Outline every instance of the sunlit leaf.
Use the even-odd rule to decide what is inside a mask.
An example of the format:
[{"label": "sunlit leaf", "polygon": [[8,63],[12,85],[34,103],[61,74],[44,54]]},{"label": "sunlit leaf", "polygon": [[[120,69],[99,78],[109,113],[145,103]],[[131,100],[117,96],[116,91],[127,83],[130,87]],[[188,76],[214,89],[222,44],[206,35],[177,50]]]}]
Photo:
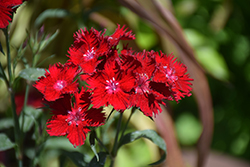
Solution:
[{"label": "sunlit leaf", "polygon": [[198,47],[196,51],[198,60],[208,72],[216,78],[220,80],[228,80],[229,78],[229,71],[227,67],[226,63],[222,55],[214,49],[210,47]]},{"label": "sunlit leaf", "polygon": [[166,159],[166,155],[167,153],[165,141],[153,130],[145,130],[141,131],[137,131],[129,133],[124,136],[122,140],[119,144],[119,148],[120,147],[124,145],[132,142],[138,139],[142,138],[146,138],[150,140],[160,148],[164,151],[164,153],[159,160],[153,163],[149,164],[150,165],[156,165],[161,163]]},{"label": "sunlit leaf", "polygon": [[11,141],[5,134],[1,133],[0,134],[0,151],[4,151],[12,148],[16,145],[15,144],[11,142]]},{"label": "sunlit leaf", "polygon": [[34,81],[38,80],[38,77],[43,76],[45,73],[45,69],[41,68],[30,68],[26,69],[23,69],[19,74],[20,77],[30,81]]},{"label": "sunlit leaf", "polygon": [[185,32],[187,39],[189,42],[194,48],[196,52],[196,57],[197,59],[202,65],[211,75],[220,80],[224,80],[224,81],[229,79],[229,71],[227,67],[227,65],[222,55],[215,49],[216,47],[214,40],[210,40],[209,38],[202,34],[197,31],[190,29],[186,29]]}]

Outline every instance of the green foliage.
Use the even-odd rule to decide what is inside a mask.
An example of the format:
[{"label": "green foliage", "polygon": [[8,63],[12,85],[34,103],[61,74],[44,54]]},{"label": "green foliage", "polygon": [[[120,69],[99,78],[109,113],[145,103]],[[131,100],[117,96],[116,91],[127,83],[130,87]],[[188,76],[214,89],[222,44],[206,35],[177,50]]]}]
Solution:
[{"label": "green foliage", "polygon": [[[250,158],[249,132],[250,121],[249,120],[250,116],[248,106],[250,87],[249,88],[250,81],[249,77],[250,67],[250,52],[249,48],[250,40],[250,35],[249,31],[250,27],[249,21],[250,13],[244,0],[234,1],[213,1],[175,0],[173,3],[178,21],[180,22],[185,31],[185,35],[197,54],[197,58],[206,71],[211,75],[208,78],[212,95],[214,110],[214,117],[215,121],[212,148],[220,152],[233,155],[249,160]],[[198,118],[196,104],[189,102],[192,100],[184,99],[180,105],[176,105],[174,109],[174,116],[178,121],[184,114],[181,112],[186,111]]]},{"label": "green foliage", "polygon": [[34,24],[35,24],[35,27],[37,27],[41,26],[44,21],[48,18],[64,18],[70,15],[70,14],[67,10],[61,9],[48,9],[46,10],[42,13],[37,18]]},{"label": "green foliage", "polygon": [[138,139],[142,138],[146,138],[150,140],[160,148],[164,151],[164,153],[158,161],[150,164],[148,165],[156,165],[162,163],[166,158],[167,153],[165,141],[153,130],[144,130],[142,131],[137,131],[126,134],[122,139],[119,144],[119,148],[120,147],[124,145],[132,142]]},{"label": "green foliage", "polygon": [[214,45],[216,45],[214,39],[209,38],[195,30],[191,29],[185,29],[185,34],[189,42],[194,48],[196,51],[196,57],[197,59],[204,68],[213,76],[218,79],[223,81],[227,81],[229,78],[229,71],[226,63],[223,56],[217,51]]},{"label": "green foliage", "polygon": [[27,80],[31,81],[35,81],[39,79],[37,78],[40,77],[44,75],[45,73],[45,69],[39,68],[27,68],[29,69],[24,69],[19,73],[19,77],[20,77]]},{"label": "green foliage", "polygon": [[0,119],[0,123],[1,121],[0,126],[0,130],[8,129],[9,128],[14,126],[13,121],[13,119],[9,118],[2,118],[4,119]]},{"label": "green foliage", "polygon": [[[98,156],[96,156],[92,159],[88,165],[88,167],[104,167],[106,161],[107,155],[108,154],[104,152],[100,152],[99,154],[98,152]],[[96,158],[99,157],[101,158]]]},{"label": "green foliage", "polygon": [[3,50],[1,42],[0,43],[0,51],[4,56],[5,54]]},{"label": "green foliage", "polygon": [[64,159],[64,161],[66,157],[70,158],[74,164],[78,167],[86,167],[87,165],[87,164],[84,160],[84,155],[80,153],[75,151],[71,152],[63,150],[62,149],[62,154]]},{"label": "green foliage", "polygon": [[27,106],[24,111],[24,117],[20,117],[19,119],[20,127],[23,126],[23,132],[25,132],[29,131],[37,120],[38,117],[42,114],[42,110],[40,109],[36,109],[33,107]]},{"label": "green foliage", "polygon": [[178,138],[181,144],[186,145],[194,145],[198,140],[201,134],[202,130],[201,124],[199,122],[195,117],[190,114],[186,114],[188,113],[180,115],[178,118],[175,123],[176,127],[176,130]]},{"label": "green foliage", "polygon": [[0,151],[4,151],[12,148],[16,145],[15,144],[11,142],[11,141],[5,134],[1,133],[0,134]]}]

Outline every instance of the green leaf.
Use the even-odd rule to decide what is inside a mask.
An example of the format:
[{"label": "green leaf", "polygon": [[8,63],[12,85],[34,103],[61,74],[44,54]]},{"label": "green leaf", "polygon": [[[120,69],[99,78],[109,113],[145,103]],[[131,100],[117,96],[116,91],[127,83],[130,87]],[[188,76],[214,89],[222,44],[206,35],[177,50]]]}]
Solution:
[{"label": "green leaf", "polygon": [[4,56],[5,54],[2,47],[1,42],[0,43],[0,51]]},{"label": "green leaf", "polygon": [[3,76],[0,72],[0,78],[3,78]]},{"label": "green leaf", "polygon": [[226,63],[224,58],[223,57],[218,51],[211,47],[206,47],[206,46],[204,47],[200,47],[196,49],[197,57],[198,60],[208,72],[216,78],[223,81],[227,81],[229,78],[229,71]]},{"label": "green leaf", "polygon": [[69,11],[62,9],[48,9],[46,10],[38,16],[35,22],[35,26],[38,27],[48,18],[64,18],[70,15]]},{"label": "green leaf", "polygon": [[184,31],[188,41],[194,48],[196,52],[196,57],[198,61],[204,68],[206,70],[214,77],[218,79],[223,81],[227,81],[229,78],[229,70],[227,66],[226,62],[224,58],[217,50],[218,45],[213,38],[210,37],[198,32],[198,31],[191,29],[185,29]]},{"label": "green leaf", "polygon": [[20,77],[30,81],[34,81],[38,80],[38,77],[43,76],[45,73],[45,69],[41,68],[30,68],[26,69],[23,69],[19,74]]},{"label": "green leaf", "polygon": [[4,151],[12,148],[16,145],[10,141],[10,140],[5,134],[1,133],[0,134],[0,151]]},{"label": "green leaf", "polygon": [[40,50],[38,51],[41,51],[48,46],[51,42],[52,41],[54,40],[59,33],[59,30],[55,30],[57,31],[52,35],[47,38],[45,38],[42,42],[41,40]]},{"label": "green leaf", "polygon": [[26,52],[27,47],[24,47],[24,43],[27,41],[23,41],[18,50],[17,49],[17,54],[14,59],[13,62],[13,69],[15,70],[16,67],[18,63],[24,56],[25,50]]},{"label": "green leaf", "polygon": [[37,66],[41,66],[43,63],[47,62],[51,59],[55,57],[55,54],[54,54],[50,56],[45,58],[45,59],[40,62]]},{"label": "green leaf", "polygon": [[95,143],[96,133],[94,129],[93,131],[91,131],[89,139],[90,144],[91,148],[95,155],[97,159],[97,161],[99,161],[99,157],[96,151],[95,147]]},{"label": "green leaf", "polygon": [[[24,119],[23,132],[25,132],[29,131],[38,117],[42,114],[42,110],[40,109],[36,109],[32,107],[28,106],[27,106],[24,112],[25,112],[24,115],[25,113]],[[19,119],[20,126],[22,125],[23,121],[22,117],[23,119],[22,115]]]},{"label": "green leaf", "polygon": [[107,155],[108,154],[104,152],[100,152],[98,153],[99,161],[96,156],[94,157],[93,158],[90,162],[88,166],[89,167],[104,167]]},{"label": "green leaf", "polygon": [[148,139],[150,140],[160,148],[164,151],[164,153],[158,161],[150,164],[148,165],[157,165],[161,163],[166,159],[166,155],[167,153],[165,141],[153,130],[144,130],[142,131],[137,131],[126,134],[122,139],[119,144],[119,148],[120,147],[124,145],[132,142],[143,137]]},{"label": "green leaf", "polygon": [[0,119],[0,123],[1,121],[0,126],[0,130],[7,129],[14,126],[13,121],[13,119],[11,118],[2,118],[4,119]]},{"label": "green leaf", "polygon": [[87,165],[87,164],[84,160],[84,155],[78,152],[74,151],[75,152],[71,152],[63,150],[62,149],[63,155],[64,155],[72,160],[73,163],[78,167],[83,167]]}]

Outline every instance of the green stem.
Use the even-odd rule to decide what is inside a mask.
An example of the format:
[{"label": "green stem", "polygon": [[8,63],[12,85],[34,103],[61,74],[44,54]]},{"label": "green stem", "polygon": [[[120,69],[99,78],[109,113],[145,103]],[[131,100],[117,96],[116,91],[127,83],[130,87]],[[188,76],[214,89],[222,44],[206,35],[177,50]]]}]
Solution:
[{"label": "green stem", "polygon": [[122,133],[121,134],[120,141],[121,141],[127,128],[129,122],[132,116],[136,109],[134,106],[131,110],[131,112],[127,121],[124,128],[123,129]]},{"label": "green stem", "polygon": [[22,140],[20,128],[18,118],[16,113],[15,96],[13,91],[10,92],[11,98],[11,105],[13,118],[14,124],[14,131],[15,141],[17,145],[16,150],[16,157],[18,161],[19,167],[22,167]]},{"label": "green stem", "polygon": [[6,45],[7,49],[6,47],[7,51],[7,65],[9,77],[9,83],[12,83],[12,79],[11,64],[11,60],[10,49],[9,40],[8,27],[5,29],[3,29],[6,39]]},{"label": "green stem", "polygon": [[117,126],[115,139],[114,144],[112,151],[112,154],[111,152],[112,156],[111,163],[110,167],[113,167],[115,158],[117,154],[118,148],[118,138],[121,127],[121,125],[123,113],[120,113],[120,115]]},{"label": "green stem", "polygon": [[15,94],[12,86],[13,86],[12,72],[11,67],[12,67],[11,64],[10,46],[9,40],[8,27],[5,29],[3,29],[6,38],[7,56],[7,65],[9,77],[9,81],[7,85],[8,85],[8,89],[10,93],[11,99],[11,106],[13,118],[14,126],[14,133],[16,145],[17,145],[16,150],[16,157],[18,161],[18,166],[20,167],[24,166],[22,164],[22,150],[21,145],[22,141],[20,128],[17,114],[16,113],[15,96]]},{"label": "green stem", "polygon": [[110,154],[109,150],[107,148],[97,136],[95,137],[98,142],[101,146],[102,147],[104,148],[106,152]]},{"label": "green stem", "polygon": [[23,107],[21,114],[22,114],[22,122],[21,129],[23,132],[24,125],[25,119],[24,121],[25,117],[25,113],[27,105],[29,92],[30,88],[29,82],[28,84],[27,82],[25,93],[25,95]]}]

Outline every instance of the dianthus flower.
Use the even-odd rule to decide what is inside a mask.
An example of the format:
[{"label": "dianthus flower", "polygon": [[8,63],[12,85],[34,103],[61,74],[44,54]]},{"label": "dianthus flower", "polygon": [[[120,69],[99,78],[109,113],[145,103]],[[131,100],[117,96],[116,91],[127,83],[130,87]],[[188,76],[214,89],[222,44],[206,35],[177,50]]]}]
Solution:
[{"label": "dianthus flower", "polygon": [[12,20],[12,14],[14,11],[13,7],[18,5],[22,4],[22,0],[0,0],[0,28],[3,29],[1,28],[6,28]]},{"label": "dianthus flower", "polygon": [[75,94],[75,102],[72,107],[72,99],[70,95],[66,95],[62,98],[50,103],[50,107],[52,110],[52,114],[55,114],[51,118],[47,123],[47,131],[50,136],[63,136],[67,135],[67,137],[74,147],[83,145],[86,139],[87,132],[90,132],[90,127],[97,127],[103,125],[105,121],[105,115],[102,111],[102,108],[98,109],[93,108],[89,109],[90,101],[89,96],[90,98],[90,93],[86,91],[82,88],[81,92]]},{"label": "dianthus flower", "polygon": [[110,48],[106,38],[103,38],[97,31],[92,29],[89,31],[80,29],[74,36],[74,44],[70,47],[68,52],[70,60],[69,61],[76,65],[80,66],[84,73],[92,73],[96,71],[96,67],[100,62],[101,61],[97,59],[102,56],[103,56],[109,52]]},{"label": "dianthus flower", "polygon": [[121,60],[122,68],[124,69],[128,68],[132,71],[135,79],[134,93],[132,96],[131,105],[134,106],[138,107],[146,116],[151,116],[151,117],[156,114],[157,114],[159,110],[161,113],[161,108],[159,104],[163,104],[162,100],[165,99],[172,100],[171,94],[166,86],[152,81],[153,73],[155,70],[155,64],[152,58],[149,54],[149,52],[145,51],[138,53],[134,54],[134,52],[130,49],[128,50],[122,50],[121,53]]},{"label": "dianthus flower", "polygon": [[72,93],[78,91],[78,85],[77,80],[73,81],[78,74],[78,68],[59,64],[55,64],[55,65],[49,67],[48,72],[46,69],[45,77],[41,76],[38,81],[34,84],[34,87],[44,94],[44,98],[48,101],[53,101],[62,97],[63,94]]},{"label": "dianthus flower", "polygon": [[108,40],[111,46],[117,46],[120,40],[133,40],[135,39],[135,35],[133,33],[132,35],[132,30],[131,30],[127,32],[126,33],[127,29],[126,27],[125,29],[125,25],[122,27],[121,28],[119,24],[115,31],[111,36],[108,36]]},{"label": "dianthus flower", "polygon": [[126,73],[126,71],[120,69],[120,68],[117,62],[113,62],[112,64],[106,64],[103,70],[100,71],[95,73],[86,80],[87,84],[89,85],[88,87],[92,89],[92,102],[93,106],[97,108],[105,105],[106,106],[111,105],[117,110],[124,110],[130,107],[131,99],[131,94],[129,93],[134,86],[135,82],[134,78],[130,73]]},{"label": "dianthus flower", "polygon": [[156,66],[156,70],[154,74],[153,81],[164,83],[168,86],[172,93],[171,93],[175,101],[177,101],[181,99],[181,97],[187,96],[191,95],[190,91],[192,90],[190,81],[194,80],[190,78],[189,74],[186,74],[187,70],[187,67],[183,64],[177,61],[176,60],[176,59],[172,54],[168,55],[164,54],[160,51],[160,56],[158,52],[152,52],[153,57],[155,58]]}]

